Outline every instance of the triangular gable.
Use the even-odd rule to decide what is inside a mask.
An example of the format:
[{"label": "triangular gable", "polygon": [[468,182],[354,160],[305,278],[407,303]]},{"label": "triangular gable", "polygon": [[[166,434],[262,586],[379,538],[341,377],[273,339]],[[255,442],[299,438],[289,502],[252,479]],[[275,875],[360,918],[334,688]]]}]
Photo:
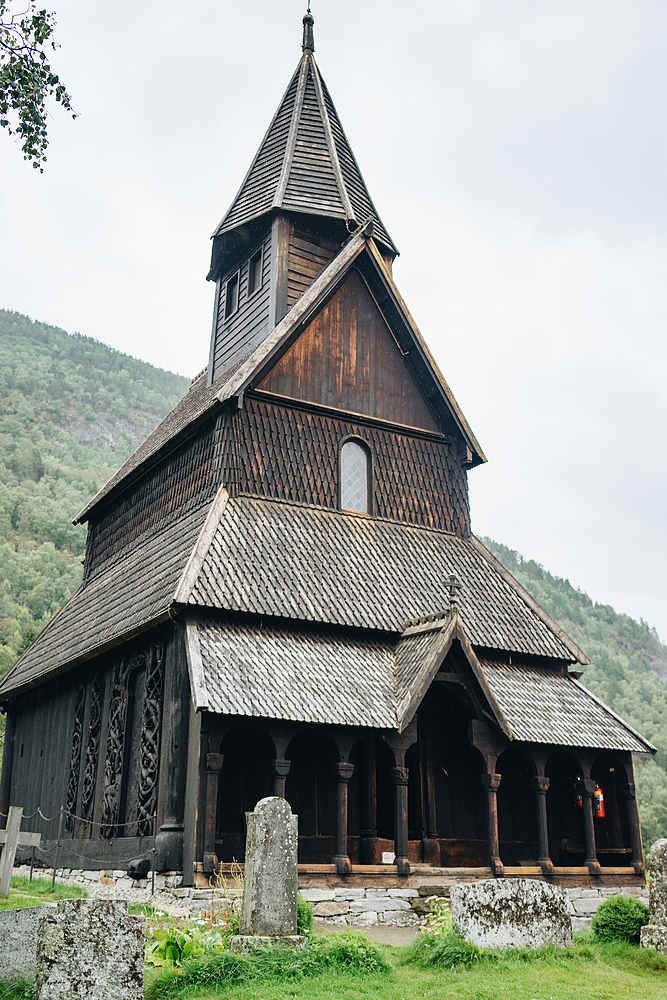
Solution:
[{"label": "triangular gable", "polygon": [[261,390],[436,432],[440,427],[407,365],[387,324],[359,272],[352,269],[330,298],[257,387]]},{"label": "triangular gable", "polygon": [[222,402],[241,394],[247,389],[259,386],[285,353],[335,292],[353,266],[359,270],[379,307],[400,352],[414,374],[415,382],[420,385],[447,433],[462,439],[464,446],[464,460],[470,468],[487,461],[484,454],[402,299],[372,238],[373,221],[369,220],[368,224],[352,238],[280,322],[230,378],[224,380],[216,397]]}]

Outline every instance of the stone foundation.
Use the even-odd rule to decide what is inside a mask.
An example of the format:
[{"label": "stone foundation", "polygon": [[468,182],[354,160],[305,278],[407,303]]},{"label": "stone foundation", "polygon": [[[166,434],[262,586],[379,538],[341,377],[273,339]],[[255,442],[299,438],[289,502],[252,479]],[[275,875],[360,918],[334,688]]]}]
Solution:
[{"label": "stone foundation", "polygon": [[[359,927],[381,924],[397,926],[419,926],[430,908],[427,898],[432,895],[449,898],[450,885],[434,884],[430,877],[428,883],[412,888],[339,887],[315,888],[309,883],[299,889],[300,895],[314,904],[316,921],[326,924]],[[155,896],[151,896],[151,880],[131,880],[125,871],[115,870],[93,871],[57,869],[57,881],[84,887],[92,898],[113,899],[123,898],[132,903],[145,903],[178,917],[198,916],[229,904],[217,890],[198,888],[182,888],[181,872],[166,872],[155,876]],[[589,930],[593,914],[605,899],[618,894],[633,896],[649,904],[648,887],[627,886],[585,887],[566,887],[569,913],[572,919],[573,932]],[[236,899],[235,882],[228,878],[228,898]],[[29,866],[14,867],[14,874],[29,875]],[[35,869],[34,877],[51,877],[51,871]]]}]

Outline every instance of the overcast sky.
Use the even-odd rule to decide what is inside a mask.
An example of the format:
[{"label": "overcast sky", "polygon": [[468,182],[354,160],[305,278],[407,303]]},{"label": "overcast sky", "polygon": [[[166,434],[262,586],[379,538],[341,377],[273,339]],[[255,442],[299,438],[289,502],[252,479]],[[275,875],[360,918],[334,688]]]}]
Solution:
[{"label": "overcast sky", "polygon": [[[420,5],[388,0],[314,0],[316,56],[381,217],[401,251],[394,277],[490,461],[470,474],[473,528],[521,551],[616,609],[647,620],[667,640],[666,404],[667,240],[666,168],[667,4],[661,0],[425,0]],[[300,56],[302,0],[167,0],[103,4],[89,0],[54,0],[61,48],[53,60],[81,116],[74,122],[54,107],[48,165],[41,176],[23,161],[19,146],[0,133],[0,305],[90,336],[158,365],[192,376],[207,363],[213,289],[206,281],[212,231],[234,196]]]}]

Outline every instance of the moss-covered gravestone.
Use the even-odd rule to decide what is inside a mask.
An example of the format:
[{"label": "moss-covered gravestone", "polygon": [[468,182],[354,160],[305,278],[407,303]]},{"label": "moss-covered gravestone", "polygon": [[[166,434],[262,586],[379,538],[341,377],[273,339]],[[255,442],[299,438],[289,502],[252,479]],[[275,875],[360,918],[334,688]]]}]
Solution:
[{"label": "moss-covered gravestone", "polygon": [[567,947],[573,945],[572,926],[567,907],[567,896],[564,889],[534,879],[495,879],[452,887],[450,896],[453,928],[458,934],[482,948],[504,948],[509,947],[534,948],[549,945]]},{"label": "moss-covered gravestone", "polygon": [[663,954],[667,954],[667,839],[662,839],[657,841],[652,845],[650,855],[650,883],[649,924],[641,928],[640,942],[642,947],[652,948]]},{"label": "moss-covered gravestone", "polygon": [[247,814],[247,830],[243,895],[239,935],[232,937],[230,945],[232,951],[240,951],[266,943],[305,944],[305,938],[297,934],[297,901],[298,879],[297,861],[298,839],[298,822],[289,805],[283,798],[271,796],[259,801],[253,812]]}]

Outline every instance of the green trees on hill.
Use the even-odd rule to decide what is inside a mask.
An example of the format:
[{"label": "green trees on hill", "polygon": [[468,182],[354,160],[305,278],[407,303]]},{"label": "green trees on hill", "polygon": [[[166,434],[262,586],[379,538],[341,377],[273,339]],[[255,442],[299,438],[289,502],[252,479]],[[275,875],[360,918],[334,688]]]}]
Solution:
[{"label": "green trees on hill", "polygon": [[667,660],[667,650],[654,631],[643,621],[638,622],[606,605],[594,603],[588,595],[573,587],[569,581],[554,576],[533,560],[526,560],[518,552],[484,537],[484,543],[518,580],[565,629],[594,662],[585,668],[581,682],[657,747],[658,753],[652,758],[636,755],[635,772],[645,849],[658,838],[667,836]]},{"label": "green trees on hill", "polygon": [[120,353],[88,337],[72,335],[14,312],[0,310],[0,674],[7,669],[80,583],[86,528],[72,525],[73,518],[185,392],[188,380]]}]

